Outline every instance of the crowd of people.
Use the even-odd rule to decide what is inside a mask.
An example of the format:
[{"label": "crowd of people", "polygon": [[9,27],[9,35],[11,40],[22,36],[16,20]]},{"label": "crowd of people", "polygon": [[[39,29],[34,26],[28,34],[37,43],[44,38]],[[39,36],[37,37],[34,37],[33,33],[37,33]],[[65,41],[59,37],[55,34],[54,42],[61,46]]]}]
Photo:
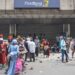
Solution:
[{"label": "crowd of people", "polygon": [[[3,39],[3,34],[0,34],[0,61],[1,67],[0,67],[2,70],[5,66],[6,65],[9,67],[7,68],[5,73],[7,74],[5,75],[18,75],[23,69],[24,71],[25,66],[25,62],[29,61],[30,62],[35,62],[35,57],[39,57],[38,56],[41,51],[43,51],[43,54],[49,56],[49,42],[44,38],[40,41],[38,36],[33,37],[29,35],[25,37],[21,36],[14,37],[11,35],[8,36],[8,40],[7,41]],[[42,49],[40,52],[40,46],[42,45],[42,46],[41,50]],[[44,52],[43,50],[44,49]]]},{"label": "crowd of people", "polygon": [[[25,68],[25,62],[33,62],[37,61],[34,59],[39,56],[40,53],[43,53],[44,57],[50,58],[49,57],[51,52],[57,53],[55,52],[61,52],[62,56],[61,62],[62,60],[63,64],[64,62],[68,62],[69,61],[69,57],[68,55],[70,49],[72,52],[72,58],[74,57],[75,49],[75,39],[69,38],[66,39],[63,35],[62,37],[62,35],[57,38],[59,40],[55,40],[57,41],[52,45],[50,43],[46,38],[47,37],[43,37],[40,39],[37,35],[33,36],[27,35],[29,36],[24,37],[19,35],[20,36],[15,37],[11,35],[8,36],[8,40],[6,41],[4,41],[3,36],[3,34],[0,34],[0,64],[2,65],[1,68],[2,70],[5,66],[6,64],[8,67],[6,70],[6,75],[19,75],[21,71],[22,72]],[[64,57],[65,55],[66,59],[65,61]]]}]

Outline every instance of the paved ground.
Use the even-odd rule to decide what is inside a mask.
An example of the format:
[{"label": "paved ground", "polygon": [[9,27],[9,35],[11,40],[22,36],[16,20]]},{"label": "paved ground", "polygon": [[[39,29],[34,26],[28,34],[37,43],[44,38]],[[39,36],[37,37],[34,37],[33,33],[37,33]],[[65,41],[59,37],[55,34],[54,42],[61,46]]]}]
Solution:
[{"label": "paved ground", "polygon": [[[62,55],[58,54],[51,54],[50,58],[43,58],[42,54],[41,56],[40,54],[39,58],[35,58],[38,59],[34,62],[27,62],[29,63],[25,62],[29,65],[26,65],[26,70],[22,73],[20,74],[23,75],[75,75],[75,58],[71,60],[70,59],[68,63],[62,63],[59,57]],[[0,70],[0,75],[6,75],[4,74],[5,68],[4,70]]]}]

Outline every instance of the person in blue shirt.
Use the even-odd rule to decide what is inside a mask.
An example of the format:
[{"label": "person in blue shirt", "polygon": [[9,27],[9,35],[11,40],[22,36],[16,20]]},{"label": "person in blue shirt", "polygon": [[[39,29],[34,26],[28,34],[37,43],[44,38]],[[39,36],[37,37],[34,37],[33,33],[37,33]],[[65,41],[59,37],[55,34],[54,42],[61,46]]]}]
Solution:
[{"label": "person in blue shirt", "polygon": [[63,36],[60,36],[60,47],[62,55],[62,62],[64,62],[64,54],[66,58],[66,62],[68,62],[68,56],[67,51],[66,42]]},{"label": "person in blue shirt", "polygon": [[10,46],[9,47],[9,51],[8,49],[9,52],[8,57],[10,58],[10,62],[8,68],[7,75],[15,75],[15,68],[16,62],[19,52],[19,47],[16,39],[13,39]]}]

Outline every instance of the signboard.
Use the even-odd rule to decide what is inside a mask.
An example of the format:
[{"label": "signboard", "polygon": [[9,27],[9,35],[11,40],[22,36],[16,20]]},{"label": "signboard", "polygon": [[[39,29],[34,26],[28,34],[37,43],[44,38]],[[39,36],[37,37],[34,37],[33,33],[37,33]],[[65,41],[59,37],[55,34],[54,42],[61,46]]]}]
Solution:
[{"label": "signboard", "polygon": [[59,0],[14,0],[14,8],[46,8],[44,7],[51,8],[49,7],[54,8],[59,8],[60,7],[60,3]]},{"label": "signboard", "polygon": [[52,8],[60,8],[60,0],[49,0],[49,7]]}]

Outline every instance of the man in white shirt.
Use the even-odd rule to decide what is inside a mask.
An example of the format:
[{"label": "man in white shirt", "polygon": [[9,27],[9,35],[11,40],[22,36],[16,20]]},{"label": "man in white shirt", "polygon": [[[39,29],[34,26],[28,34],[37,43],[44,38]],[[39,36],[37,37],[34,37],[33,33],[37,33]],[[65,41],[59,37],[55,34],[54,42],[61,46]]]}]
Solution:
[{"label": "man in white shirt", "polygon": [[33,58],[33,62],[35,62],[35,52],[36,46],[34,41],[31,41],[29,42],[28,43],[29,50],[30,54],[30,60],[31,62]]}]

